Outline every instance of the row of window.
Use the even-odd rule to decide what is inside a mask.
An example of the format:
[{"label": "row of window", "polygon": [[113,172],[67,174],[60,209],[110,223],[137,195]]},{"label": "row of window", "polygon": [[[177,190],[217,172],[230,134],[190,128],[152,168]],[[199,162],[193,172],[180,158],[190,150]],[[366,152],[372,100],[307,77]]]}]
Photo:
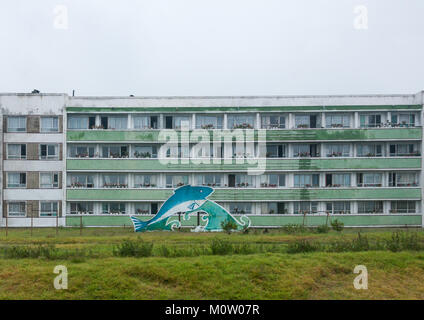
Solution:
[{"label": "row of window", "polygon": [[[341,201],[318,202],[312,201],[303,201],[299,202],[272,202],[258,203],[244,202],[218,203],[234,214],[329,214],[350,214],[354,213],[363,214],[380,214],[385,213],[383,201],[355,201],[357,202]],[[92,203],[94,202],[71,202],[68,206],[68,214],[156,214],[162,203],[134,203],[112,202]],[[405,201],[388,201],[388,213],[418,213],[417,201]]]},{"label": "row of window", "polygon": [[[38,149],[38,159],[43,160],[59,160],[59,156],[60,144],[39,144]],[[7,152],[6,159],[16,160],[20,160],[27,159],[27,144],[7,144]]]},{"label": "row of window", "polygon": [[[7,116],[7,132],[28,132],[27,125],[27,116]],[[45,133],[55,133],[59,132],[59,116],[40,116],[40,132]]]},{"label": "row of window", "polygon": [[[225,126],[223,114],[195,114],[194,118],[192,114],[170,115],[126,114],[102,115],[78,115],[74,114],[68,115],[68,129],[72,130],[95,129],[109,129],[122,130],[133,129],[137,130],[194,128],[199,129],[248,129],[259,128],[264,129],[307,128],[349,128],[353,127],[354,119],[354,113],[350,112],[343,113],[303,113],[293,114],[294,123],[289,125],[289,113],[264,114],[260,115],[260,123],[256,121],[256,114],[227,114],[227,125]],[[419,113],[415,112],[371,112],[371,113],[359,113],[359,127],[364,128],[391,127],[412,127],[418,125]],[[195,123],[193,127],[193,120]]]},{"label": "row of window", "polygon": [[[380,172],[344,173],[327,173],[277,174],[264,174],[260,176],[256,176],[245,174],[197,174],[194,176],[187,174],[167,174],[164,176],[157,174],[128,174],[124,173],[120,174],[115,173],[111,174],[101,173],[102,174],[84,173],[69,173],[67,177],[67,187],[72,188],[174,188],[190,184],[199,186],[249,188],[267,188],[290,187],[300,188],[317,187],[381,187],[385,186],[392,187],[415,187],[419,185],[419,172],[398,171],[385,173]],[[11,175],[22,175],[19,173],[7,173]]]},{"label": "row of window", "polygon": [[[33,187],[43,188],[48,189],[59,188],[59,172],[39,172],[39,185]],[[6,181],[7,188],[27,188],[27,172],[7,172],[7,183]]]},{"label": "row of window", "polygon": [[59,205],[60,205],[58,201],[39,201],[39,208],[28,208],[32,212],[28,212],[27,203],[23,201],[12,201],[7,203],[8,212],[8,216],[15,217],[37,216],[37,212],[40,217],[56,217],[59,213]]},{"label": "row of window", "polygon": [[[375,143],[358,143],[354,144],[350,143],[294,143],[290,144],[274,143],[269,143],[256,147],[242,144],[232,143],[230,152],[224,150],[224,144],[207,144],[201,147],[197,147],[182,144],[167,147],[162,149],[160,144],[145,144],[141,145],[119,144],[84,145],[70,144],[68,147],[68,157],[73,158],[176,158],[203,158],[201,157],[226,158],[251,157],[256,156],[270,158],[301,157],[321,157],[321,149],[324,157],[375,157],[394,156],[398,157],[405,156],[420,156],[420,148],[418,143],[414,142],[392,142],[388,143],[379,142]],[[21,159],[25,157],[18,152],[26,145],[8,145],[12,149],[8,156],[12,155],[12,159]]]}]

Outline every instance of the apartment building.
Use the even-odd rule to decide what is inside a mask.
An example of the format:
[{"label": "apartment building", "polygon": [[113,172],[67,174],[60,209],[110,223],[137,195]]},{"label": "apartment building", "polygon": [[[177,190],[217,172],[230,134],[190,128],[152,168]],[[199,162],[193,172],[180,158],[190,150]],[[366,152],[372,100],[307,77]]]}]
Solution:
[{"label": "apartment building", "polygon": [[[210,186],[216,190],[210,197],[235,215],[248,214],[253,227],[274,227],[296,223],[319,225],[325,223],[328,215],[343,221],[346,226],[422,226],[422,126],[423,92],[409,95],[224,97],[71,97],[64,94],[0,94],[2,117],[2,226],[54,225],[73,226],[114,226],[131,225],[129,215],[137,215],[142,219],[149,219],[176,188],[187,184]],[[185,220],[180,216],[173,217],[188,227],[204,223],[200,212]]]}]

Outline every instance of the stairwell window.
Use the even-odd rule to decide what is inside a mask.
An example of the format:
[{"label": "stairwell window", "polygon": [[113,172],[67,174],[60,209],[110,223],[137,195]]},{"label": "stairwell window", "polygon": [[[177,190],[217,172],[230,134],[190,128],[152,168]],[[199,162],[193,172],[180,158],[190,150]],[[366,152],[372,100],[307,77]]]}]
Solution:
[{"label": "stairwell window", "polygon": [[40,204],[40,216],[43,217],[54,217],[58,215],[58,202],[45,201],[41,201]]},{"label": "stairwell window", "polygon": [[8,211],[8,216],[15,217],[19,216],[20,217],[25,217],[26,215],[26,203],[24,202],[9,202],[7,203]]},{"label": "stairwell window", "polygon": [[40,188],[48,188],[50,189],[59,187],[59,175],[58,173],[48,172],[46,173],[40,173]]},{"label": "stairwell window", "polygon": [[26,159],[26,145],[24,144],[8,144],[7,147],[7,159],[18,159],[16,160]]},{"label": "stairwell window", "polygon": [[41,132],[49,133],[50,132],[58,132],[59,130],[59,124],[58,117],[41,117]]},{"label": "stairwell window", "polygon": [[45,160],[58,160],[59,156],[58,157],[58,152],[59,146],[56,144],[41,144],[40,147],[40,159]]},{"label": "stairwell window", "polygon": [[7,117],[7,132],[25,132],[27,131],[26,126],[26,117],[22,116],[11,116]]},{"label": "stairwell window", "polygon": [[26,188],[26,173],[12,172],[8,172],[7,175],[7,187],[10,188]]}]

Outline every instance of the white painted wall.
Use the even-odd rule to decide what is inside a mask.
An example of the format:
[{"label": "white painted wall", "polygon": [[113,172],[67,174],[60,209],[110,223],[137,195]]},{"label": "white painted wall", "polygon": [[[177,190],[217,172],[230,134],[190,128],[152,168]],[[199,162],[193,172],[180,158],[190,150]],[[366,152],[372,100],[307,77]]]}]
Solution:
[{"label": "white painted wall", "polygon": [[64,168],[64,161],[52,161],[30,160],[3,160],[4,167],[3,171],[43,171],[41,172],[48,171],[59,171],[61,172]]},{"label": "white painted wall", "polygon": [[4,189],[3,193],[4,197],[4,200],[8,201],[21,200],[19,201],[30,200],[48,201],[51,200],[62,200],[62,189]]}]

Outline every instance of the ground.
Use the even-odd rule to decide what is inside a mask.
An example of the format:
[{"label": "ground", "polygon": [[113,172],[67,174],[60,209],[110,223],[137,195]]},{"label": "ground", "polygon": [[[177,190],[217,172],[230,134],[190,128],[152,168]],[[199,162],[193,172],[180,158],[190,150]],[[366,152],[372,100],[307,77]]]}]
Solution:
[{"label": "ground", "polygon": [[[266,233],[261,230],[252,230],[247,234],[172,232],[158,232],[135,234],[130,228],[86,228],[82,230],[69,228],[51,229],[33,229],[32,236],[30,229],[9,229],[7,237],[5,229],[0,229],[0,299],[424,299],[424,247],[413,250],[391,250],[373,245],[368,249],[361,249],[354,252],[342,249],[331,252],[322,249],[309,252],[289,253],[288,247],[303,240],[313,244],[345,243],[357,238],[358,229],[345,229],[341,232],[332,231],[320,234],[310,230],[294,233],[284,230],[272,230]],[[148,257],[119,256],[119,245],[128,240],[148,244],[153,243],[153,248]],[[373,244],[388,241],[392,239],[394,229],[363,229],[360,234]],[[56,275],[52,272],[56,265],[65,265],[68,271],[68,290],[56,290],[52,284]],[[354,289],[353,282],[358,275],[352,272],[357,265],[367,266],[369,282],[367,291]],[[211,245],[213,241],[219,245],[232,244],[236,250],[223,255],[214,252]],[[46,253],[28,258],[26,252],[18,248],[46,248]],[[420,245],[424,243],[424,231],[407,229],[404,233],[416,235]]]}]

